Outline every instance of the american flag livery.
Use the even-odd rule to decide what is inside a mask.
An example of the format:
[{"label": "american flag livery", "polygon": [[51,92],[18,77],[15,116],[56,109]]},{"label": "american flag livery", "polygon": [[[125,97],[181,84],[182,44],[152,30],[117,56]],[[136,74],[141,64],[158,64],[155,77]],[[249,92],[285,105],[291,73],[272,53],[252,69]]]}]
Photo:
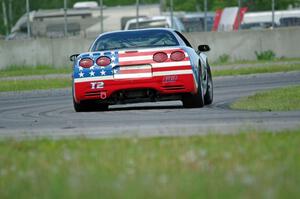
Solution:
[{"label": "american flag livery", "polygon": [[[161,48],[159,49],[147,49],[139,50],[113,51],[99,52],[85,53],[78,57],[78,60],[75,68],[74,69],[74,83],[93,81],[98,81],[118,79],[125,79],[146,78],[169,75],[178,75],[193,74],[191,65],[188,54],[180,48]],[[168,55],[168,59],[164,62],[160,63],[153,61],[153,55],[157,52],[164,52]],[[180,61],[172,61],[170,58],[170,54],[175,51],[179,51],[184,52],[185,56],[184,60]],[[88,68],[84,68],[79,66],[79,60],[85,58],[89,58],[93,59],[94,63],[93,67]],[[96,64],[96,60],[101,56],[105,56],[111,59],[111,63],[105,67],[101,67]]]},{"label": "american flag livery", "polygon": [[74,109],[78,112],[89,110],[108,110],[109,105],[143,102],[148,102],[176,100],[181,100],[184,107],[192,108],[195,107],[201,107],[205,104],[211,104],[213,99],[212,78],[207,60],[207,56],[203,53],[209,50],[209,45],[199,45],[197,51],[193,49],[191,45],[183,35],[175,30],[163,28],[154,28],[152,29],[143,29],[123,31],[117,31],[104,33],[98,36],[91,46],[90,51],[84,53],[71,55],[70,60],[73,61],[73,84],[72,88]]}]

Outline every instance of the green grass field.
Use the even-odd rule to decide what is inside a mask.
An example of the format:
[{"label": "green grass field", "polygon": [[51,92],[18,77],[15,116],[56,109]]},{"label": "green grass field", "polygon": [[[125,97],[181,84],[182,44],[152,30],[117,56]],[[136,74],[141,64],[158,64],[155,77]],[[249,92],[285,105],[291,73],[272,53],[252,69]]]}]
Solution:
[{"label": "green grass field", "polygon": [[21,91],[30,90],[45,89],[49,89],[62,88],[71,87],[71,79],[59,78],[55,79],[43,79],[23,80],[19,80],[13,81],[15,80],[4,81],[0,81],[0,92],[13,91]]},{"label": "green grass field", "polygon": [[28,141],[6,140],[0,141],[0,198],[31,198],[127,198],[262,198],[300,198],[300,185],[300,129],[290,132],[275,133],[261,132],[249,132],[231,135],[223,135],[213,134],[204,136],[182,137],[149,138],[87,139],[83,138],[64,140],[34,140]]},{"label": "green grass field", "polygon": [[249,64],[249,65],[254,64],[268,64],[272,65],[272,63],[285,62],[296,62],[300,61],[300,58],[286,58],[282,57],[284,58],[277,58],[270,60],[238,60],[232,61],[228,60],[227,62],[220,62],[216,61],[211,63],[212,67],[213,65],[226,66],[238,65]]},{"label": "green grass field", "polygon": [[[13,91],[38,90],[36,89],[49,89],[62,88],[71,87],[71,79],[67,78],[50,78],[52,79],[40,78],[42,79],[22,80],[4,80],[0,81],[0,92]],[[27,66],[11,66],[7,68],[0,71],[0,77],[11,77],[37,75],[60,74],[71,74],[71,68],[56,68],[49,66],[45,66],[40,66],[31,67]]]},{"label": "green grass field", "polygon": [[285,88],[281,88],[275,89],[268,91],[259,92],[254,95],[242,98],[237,101],[231,105],[231,108],[236,109],[254,110],[259,111],[283,111],[300,110],[300,86],[292,86]]},{"label": "green grass field", "polygon": [[217,70],[213,71],[213,76],[220,76],[239,75],[246,75],[251,74],[266,73],[283,72],[296,71],[300,71],[300,64],[293,64],[289,65],[272,65],[264,66],[256,67],[258,66],[242,68],[235,69],[231,69]]},{"label": "green grass field", "polygon": [[71,65],[70,67],[58,68],[51,67],[51,66],[42,65],[40,66],[11,66],[5,69],[0,70],[0,77],[4,77],[21,76],[38,75],[57,74],[70,74],[72,70]]}]

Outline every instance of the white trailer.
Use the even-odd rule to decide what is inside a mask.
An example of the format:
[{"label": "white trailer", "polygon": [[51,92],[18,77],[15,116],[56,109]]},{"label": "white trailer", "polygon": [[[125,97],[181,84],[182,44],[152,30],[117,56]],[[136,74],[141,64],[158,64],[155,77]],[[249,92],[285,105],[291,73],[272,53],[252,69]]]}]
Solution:
[{"label": "white trailer", "polygon": [[[245,13],[244,18],[242,24],[242,28],[246,29],[261,28],[270,28],[272,25],[272,11],[266,11],[264,12],[249,12]],[[276,26],[280,26],[281,25],[280,23],[281,19],[288,18],[300,18],[300,10],[283,10],[281,11],[275,11],[274,20]]]}]

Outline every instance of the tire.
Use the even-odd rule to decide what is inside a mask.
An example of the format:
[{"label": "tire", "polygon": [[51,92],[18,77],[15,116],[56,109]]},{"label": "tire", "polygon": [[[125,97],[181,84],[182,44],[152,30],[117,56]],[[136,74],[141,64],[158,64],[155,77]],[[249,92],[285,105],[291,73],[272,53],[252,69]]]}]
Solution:
[{"label": "tire", "polygon": [[204,106],[204,100],[202,84],[200,75],[199,74],[198,83],[198,90],[197,94],[193,95],[194,94],[184,94],[182,97],[182,101],[184,109],[185,108],[200,108]]},{"label": "tire", "polygon": [[206,92],[204,96],[204,104],[207,105],[212,104],[213,100],[213,83],[211,71],[210,67],[208,64],[207,75],[208,73],[207,82],[207,88]]},{"label": "tire", "polygon": [[77,112],[83,112],[84,110],[84,108],[82,104],[75,102],[74,98],[73,100],[74,111],[75,110]]},{"label": "tire", "polygon": [[99,103],[98,101],[84,101],[79,103],[75,102],[74,98],[73,100],[74,110],[77,112],[84,112],[101,111],[107,111],[109,106],[108,104]]}]

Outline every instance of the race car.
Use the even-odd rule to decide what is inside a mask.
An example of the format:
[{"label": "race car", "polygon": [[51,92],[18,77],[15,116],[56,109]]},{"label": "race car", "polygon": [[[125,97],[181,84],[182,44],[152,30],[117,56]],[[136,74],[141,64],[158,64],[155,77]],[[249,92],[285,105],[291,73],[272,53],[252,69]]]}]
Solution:
[{"label": "race car", "polygon": [[213,84],[211,70],[205,52],[210,50],[209,45],[199,45],[197,51],[193,49],[191,45],[185,37],[179,32],[173,29],[161,28],[155,28],[153,29],[143,29],[111,32],[100,34],[92,44],[88,52],[71,55],[70,59],[73,63],[73,82],[72,89],[74,108],[76,112],[100,110],[108,110],[109,105],[120,104],[143,102],[149,102],[173,100],[181,100],[184,108],[196,108],[213,103]]}]

